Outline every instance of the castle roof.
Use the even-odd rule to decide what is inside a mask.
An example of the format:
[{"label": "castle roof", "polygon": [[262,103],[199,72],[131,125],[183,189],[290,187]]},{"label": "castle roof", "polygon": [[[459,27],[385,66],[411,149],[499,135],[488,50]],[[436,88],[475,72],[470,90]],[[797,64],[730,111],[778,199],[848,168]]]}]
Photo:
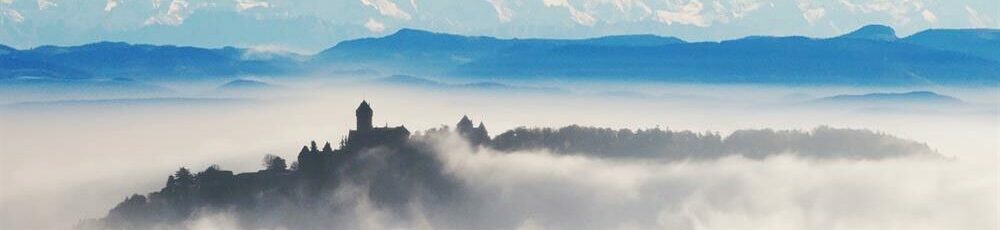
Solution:
[{"label": "castle roof", "polygon": [[464,115],[457,125],[458,126],[462,127],[463,126],[468,127],[472,127],[473,125],[471,119],[469,119],[467,115],[465,117]]},{"label": "castle roof", "polygon": [[365,112],[366,113],[372,113],[373,111],[369,104],[368,104],[366,100],[363,100],[362,102],[356,110],[357,113]]}]

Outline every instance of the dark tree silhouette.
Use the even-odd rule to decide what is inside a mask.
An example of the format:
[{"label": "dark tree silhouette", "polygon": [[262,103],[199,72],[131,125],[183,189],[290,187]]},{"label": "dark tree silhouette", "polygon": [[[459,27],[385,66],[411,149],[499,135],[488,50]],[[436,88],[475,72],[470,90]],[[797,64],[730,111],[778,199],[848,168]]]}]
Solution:
[{"label": "dark tree silhouette", "polygon": [[285,171],[287,167],[286,162],[284,159],[278,156],[270,154],[269,154],[264,157],[263,162],[266,171]]}]

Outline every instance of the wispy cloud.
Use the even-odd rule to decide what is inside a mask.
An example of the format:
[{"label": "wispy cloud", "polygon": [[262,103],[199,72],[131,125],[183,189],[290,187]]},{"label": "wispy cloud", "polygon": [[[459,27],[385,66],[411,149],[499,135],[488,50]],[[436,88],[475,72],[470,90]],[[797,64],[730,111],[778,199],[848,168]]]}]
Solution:
[{"label": "wispy cloud", "polygon": [[856,3],[851,0],[840,0],[841,4],[847,7],[850,12],[861,13],[886,13],[891,16],[894,24],[904,25],[909,23],[911,21],[911,17],[918,14],[929,22],[936,21],[936,15],[926,9],[924,3],[920,0],[877,0],[861,3]]},{"label": "wispy cloud", "polygon": [[10,9],[10,5],[12,5],[15,0],[0,0],[0,25],[7,21],[11,21],[17,23],[23,22],[25,18],[21,14],[20,12],[14,9]]},{"label": "wispy cloud", "polygon": [[239,12],[250,9],[257,8],[270,8],[272,5],[265,1],[257,0],[237,0],[236,3],[236,11]]},{"label": "wispy cloud", "polygon": [[105,5],[104,11],[109,12],[111,11],[118,6],[118,4],[117,0],[107,0],[106,4]]},{"label": "wispy cloud", "polygon": [[924,9],[921,13],[921,14],[925,21],[929,22],[930,23],[935,23],[938,21],[937,17],[934,13],[927,9]]},{"label": "wispy cloud", "polygon": [[742,18],[749,14],[751,12],[757,11],[763,5],[761,2],[754,0],[734,0],[730,2],[730,9],[728,12],[728,14],[737,19]]},{"label": "wispy cloud", "polygon": [[381,15],[405,20],[409,20],[413,17],[409,13],[399,8],[394,2],[387,0],[360,0],[363,5],[371,7],[379,12]]},{"label": "wispy cloud", "polygon": [[684,25],[692,25],[702,27],[706,27],[711,24],[709,19],[702,15],[702,11],[704,10],[704,6],[699,0],[692,0],[685,4],[673,7],[673,9],[661,10],[657,10],[656,15],[658,21],[665,23],[669,25],[676,23]]},{"label": "wispy cloud", "polygon": [[975,27],[983,27],[1000,26],[995,24],[994,23],[994,19],[988,15],[982,14],[966,4],[965,9],[968,14],[970,24]]},{"label": "wispy cloud", "polygon": [[578,9],[574,6],[569,3],[568,0],[543,0],[543,4],[548,7],[564,7],[569,11],[570,15],[570,19],[582,25],[591,26],[595,25],[597,20],[592,14],[582,11]]},{"label": "wispy cloud", "polygon": [[384,31],[385,27],[383,23],[379,22],[372,18],[369,18],[367,22],[364,25],[370,32],[375,33],[379,33]]},{"label": "wispy cloud", "polygon": [[612,3],[621,13],[626,13],[630,11],[634,8],[637,8],[642,11],[645,15],[649,15],[653,13],[652,8],[647,4],[641,0],[613,0]]},{"label": "wispy cloud", "polygon": [[169,5],[167,11],[150,17],[144,22],[144,25],[150,25],[155,24],[176,26],[182,24],[187,16],[190,15],[189,4],[186,0],[172,0]]},{"label": "wispy cloud", "polygon": [[[0,19],[6,18],[7,19],[11,21],[19,23],[25,21],[23,20],[25,19],[21,13],[15,10],[11,9],[4,9],[3,12],[3,16],[5,17],[0,17]],[[4,22],[2,21],[0,21],[0,22]]]},{"label": "wispy cloud", "polygon": [[742,19],[751,13],[760,9],[763,4],[756,0],[735,0],[725,1],[715,0],[710,2],[711,5],[707,5],[698,0],[690,0],[688,1],[673,1],[668,3],[665,9],[656,10],[656,20],[669,25],[676,23],[682,25],[691,25],[701,27],[708,27],[715,23],[729,23],[738,19]]},{"label": "wispy cloud", "polygon": [[497,14],[497,16],[498,20],[502,23],[510,22],[512,18],[512,13],[511,9],[507,6],[505,0],[485,0],[488,2],[492,5]]},{"label": "wispy cloud", "polygon": [[796,0],[796,6],[800,9],[802,17],[811,25],[815,25],[817,21],[825,17],[826,13],[826,9],[822,7],[817,6],[810,1],[806,0]]},{"label": "wispy cloud", "polygon": [[57,7],[58,5],[58,4],[50,0],[37,0],[38,9],[41,10],[45,10],[51,7]]}]

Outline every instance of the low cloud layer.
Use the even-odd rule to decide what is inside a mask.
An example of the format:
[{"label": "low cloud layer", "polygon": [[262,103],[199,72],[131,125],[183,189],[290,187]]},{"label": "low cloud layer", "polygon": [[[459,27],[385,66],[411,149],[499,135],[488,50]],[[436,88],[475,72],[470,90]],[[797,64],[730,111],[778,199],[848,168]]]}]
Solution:
[{"label": "low cloud layer", "polygon": [[[874,161],[843,159],[812,159],[789,155],[776,155],[757,160],[734,156],[707,161],[677,161],[669,162],[631,161],[555,154],[542,150],[503,152],[474,146],[450,133],[434,132],[414,140],[434,150],[397,152],[374,148],[351,162],[359,171],[348,169],[333,192],[284,200],[265,194],[254,208],[206,209],[181,223],[155,222],[154,226],[187,229],[289,229],[321,227],[360,229],[411,228],[422,229],[711,229],[992,229],[996,228],[996,187],[988,180],[971,176],[991,170],[987,166],[916,156]],[[414,154],[408,164],[397,164],[402,155]],[[416,159],[435,159],[436,163],[430,164]],[[303,205],[298,199],[314,200]]]},{"label": "low cloud layer", "polygon": [[524,229],[851,229],[996,229],[996,189],[987,178],[977,179],[972,175],[990,170],[947,161],[910,159],[878,161],[814,161],[788,156],[774,157],[759,161],[738,157],[731,157],[709,162],[679,162],[660,164],[613,162],[578,156],[562,156],[539,152],[523,152],[504,154],[487,151],[472,152],[454,151],[454,147],[441,147],[448,150],[444,158],[450,172],[471,187],[477,202],[469,205],[478,209],[481,220],[489,226]]},{"label": "low cloud layer", "polygon": [[[571,155],[534,148],[503,151],[473,148],[452,138],[434,139],[435,156],[446,175],[465,189],[444,203],[420,191],[405,203],[388,206],[371,201],[369,185],[357,180],[323,196],[322,204],[345,208],[303,210],[298,207],[276,205],[272,216],[319,226],[361,229],[413,228],[422,229],[467,229],[481,226],[510,229],[606,229],[610,228],[743,229],[997,229],[996,121],[978,116],[961,116],[954,113],[858,114],[844,108],[833,110],[744,109],[742,100],[730,104],[674,103],[637,99],[559,96],[474,94],[393,92],[367,91],[369,101],[375,101],[376,124],[405,125],[415,131],[452,123],[464,112],[488,125],[493,135],[523,125],[530,127],[559,127],[575,123],[601,127],[644,129],[668,124],[671,130],[713,130],[729,137],[735,130],[763,128],[808,130],[821,124],[856,129],[872,128],[904,139],[925,142],[945,158],[899,157],[877,160],[805,158],[789,154],[753,159],[735,155],[712,160],[648,161],[623,161],[588,155]],[[0,205],[19,209],[0,214],[0,226],[12,229],[48,229],[69,227],[81,219],[101,217],[128,194],[150,192],[162,188],[165,176],[182,165],[198,171],[214,163],[239,173],[260,170],[260,158],[269,152],[293,160],[295,147],[310,139],[336,141],[353,123],[352,110],[363,91],[331,90],[333,96],[258,103],[153,103],[52,105],[32,107],[10,107],[0,115],[3,140],[0,151],[6,159],[0,178],[8,186],[0,191]],[[240,229],[249,217],[232,210],[205,210],[196,217],[172,227],[192,229]],[[771,94],[755,93],[732,94],[744,99],[751,96],[764,100],[788,94],[779,90]],[[734,92],[687,87],[664,92]],[[877,156],[879,151],[858,152]],[[809,92],[824,95],[823,88]],[[281,229],[281,224],[266,229]]]}]

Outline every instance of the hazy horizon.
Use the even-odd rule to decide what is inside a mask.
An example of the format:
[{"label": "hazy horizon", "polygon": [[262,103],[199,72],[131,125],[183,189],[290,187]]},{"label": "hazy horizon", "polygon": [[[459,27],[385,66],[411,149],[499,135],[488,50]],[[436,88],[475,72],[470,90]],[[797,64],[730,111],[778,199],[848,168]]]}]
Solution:
[{"label": "hazy horizon", "polygon": [[765,230],[1000,229],[1000,0],[869,0],[486,0],[457,2],[445,0],[101,0],[0,0],[0,229],[282,230],[287,229],[744,229]]},{"label": "hazy horizon", "polygon": [[[794,87],[771,89],[744,86],[741,93],[734,88],[678,86],[674,89],[645,86],[645,92],[691,94],[724,99],[654,99],[595,94],[510,94],[503,91],[430,90],[417,87],[354,86],[305,89],[295,88],[273,94],[247,93],[249,101],[102,102],[75,104],[8,104],[0,114],[5,142],[4,184],[14,185],[4,191],[3,207],[20,207],[17,212],[5,210],[2,223],[13,228],[63,228],[83,219],[102,217],[113,204],[129,194],[149,192],[161,187],[165,176],[182,165],[196,171],[214,164],[236,172],[251,172],[260,169],[260,159],[267,153],[294,160],[297,149],[312,140],[335,143],[354,125],[353,109],[362,98],[371,102],[375,110],[375,125],[404,125],[414,132],[447,125],[452,127],[463,114],[486,124],[492,135],[517,127],[560,127],[570,125],[638,129],[663,128],[727,134],[740,129],[808,130],[820,126],[868,129],[927,144],[951,160],[894,159],[873,161],[799,159],[795,157],[774,157],[761,161],[734,159],[696,163],[668,163],[658,166],[623,165],[589,157],[564,158],[531,153],[508,155],[447,153],[456,176],[470,178],[483,186],[507,188],[523,183],[516,178],[546,178],[545,167],[521,172],[501,181],[477,176],[504,172],[507,162],[551,161],[582,173],[592,166],[595,174],[626,172],[673,176],[683,167],[708,173],[724,173],[729,166],[761,177],[725,179],[751,183],[771,176],[804,173],[817,179],[830,177],[824,171],[891,173],[884,181],[860,186],[854,195],[878,200],[890,197],[891,192],[866,195],[865,191],[889,182],[919,190],[908,191],[912,199],[894,202],[928,202],[932,199],[958,200],[957,192],[987,200],[956,204],[947,210],[977,206],[980,215],[965,216],[980,221],[963,223],[964,218],[940,216],[924,225],[903,224],[912,227],[960,227],[967,229],[989,229],[995,227],[996,202],[997,178],[973,176],[996,170],[998,146],[996,111],[995,91],[986,90],[978,94],[960,94],[973,111],[987,109],[980,114],[943,113],[933,105],[901,105],[902,112],[865,112],[865,106],[802,107],[780,101],[783,96],[802,89]],[[187,224],[185,228],[225,228],[236,226],[232,215],[222,214]],[[379,214],[383,219],[353,226],[358,228],[413,227],[412,219],[397,219],[388,214]],[[754,221],[747,223],[761,228],[818,226],[778,219],[774,226]],[[558,219],[537,219],[536,228],[561,228]],[[857,219],[851,226],[879,228],[879,221]],[[829,89],[830,94],[854,92],[874,92],[870,89]],[[680,219],[659,226],[697,226]],[[795,210],[777,207],[760,215],[774,215]],[[69,192],[86,194],[94,199],[77,200]],[[954,190],[934,185],[938,183],[965,186]],[[910,175],[903,172],[930,170],[933,174]],[[593,90],[616,90],[612,87],[579,86]],[[904,222],[913,215],[885,217]],[[723,227],[726,222],[712,222],[704,227]],[[841,180],[858,179],[851,174],[837,176]],[[876,206],[906,210],[914,206]],[[798,184],[790,177],[777,184]],[[840,214],[832,214],[831,221],[844,220]],[[758,199],[755,192],[746,195],[746,199]],[[632,210],[631,204],[622,204],[623,210]],[[628,182],[636,178],[622,174]],[[735,211],[724,208],[712,212]],[[739,95],[758,95],[748,99]],[[468,164],[487,164],[469,168]],[[774,170],[763,175],[759,170]],[[940,178],[928,181],[927,175]]]}]

